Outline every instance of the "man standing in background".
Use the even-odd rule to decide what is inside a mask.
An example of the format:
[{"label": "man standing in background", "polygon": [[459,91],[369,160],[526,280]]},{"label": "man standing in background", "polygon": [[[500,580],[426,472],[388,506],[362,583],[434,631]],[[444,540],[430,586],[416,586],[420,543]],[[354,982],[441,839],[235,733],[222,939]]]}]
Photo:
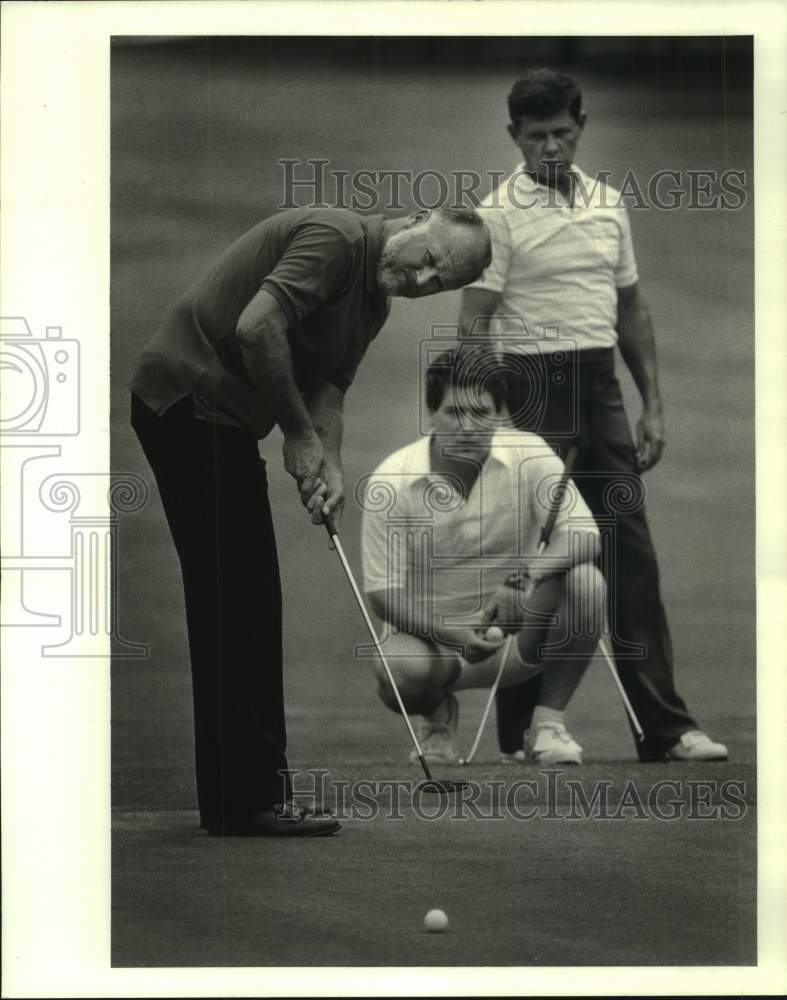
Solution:
[{"label": "man standing in background", "polygon": [[[665,446],[653,327],[640,289],[627,212],[613,188],[581,172],[572,161],[586,121],[580,90],[571,78],[548,69],[532,70],[514,85],[509,97],[509,133],[525,160],[482,204],[481,212],[493,236],[493,261],[481,280],[464,291],[460,320],[463,336],[488,336],[502,345],[501,366],[506,378],[509,410],[516,427],[542,435],[559,453],[573,444],[579,446],[574,478],[593,515],[603,520],[615,515],[607,580],[611,641],[625,688],[645,732],[645,743],[636,745],[641,759],[724,760],[728,750],[702,732],[675,689],[670,633],[660,595],[658,567],[644,511],[644,489],[638,477],[657,463]],[[498,693],[498,736],[504,760],[524,759],[523,735],[539,697],[540,677]],[[614,348],[616,343],[642,397],[643,409],[633,443],[614,370]],[[611,505],[616,489],[622,487],[633,502]]]}]

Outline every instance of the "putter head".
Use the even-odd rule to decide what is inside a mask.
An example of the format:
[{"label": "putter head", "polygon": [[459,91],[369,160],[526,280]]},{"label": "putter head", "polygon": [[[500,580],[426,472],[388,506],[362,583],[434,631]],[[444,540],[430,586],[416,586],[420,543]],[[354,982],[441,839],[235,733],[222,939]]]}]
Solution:
[{"label": "putter head", "polygon": [[432,779],[421,782],[415,789],[415,792],[443,795],[447,796],[459,793],[468,786],[468,781],[464,779],[441,781]]}]

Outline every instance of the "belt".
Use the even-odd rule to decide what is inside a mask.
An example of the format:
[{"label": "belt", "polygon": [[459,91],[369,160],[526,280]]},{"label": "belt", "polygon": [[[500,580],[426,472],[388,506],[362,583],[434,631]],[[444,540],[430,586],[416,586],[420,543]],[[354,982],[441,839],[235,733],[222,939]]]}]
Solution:
[{"label": "belt", "polygon": [[555,350],[525,353],[519,352],[506,352],[513,358],[524,358],[533,357],[538,358],[540,362],[550,367],[564,368],[568,361],[572,366],[581,367],[592,365],[605,365],[614,364],[614,348],[593,348],[561,351]]}]

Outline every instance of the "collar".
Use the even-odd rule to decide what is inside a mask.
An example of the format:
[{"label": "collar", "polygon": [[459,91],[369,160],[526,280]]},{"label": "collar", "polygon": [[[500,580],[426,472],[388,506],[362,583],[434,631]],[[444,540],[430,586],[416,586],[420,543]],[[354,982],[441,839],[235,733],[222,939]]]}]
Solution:
[{"label": "collar", "polygon": [[383,218],[382,214],[365,218],[366,232],[365,283],[366,289],[370,291],[378,291],[376,278],[378,261],[382,252]]},{"label": "collar", "polygon": [[[531,191],[539,190],[545,192],[549,190],[548,186],[537,180],[535,175],[528,170],[526,162],[522,161],[514,172],[516,183],[522,183]],[[584,173],[576,164],[572,164],[568,171],[573,177],[579,186],[586,191],[590,190],[595,195],[600,185],[597,180]],[[567,197],[558,189],[557,193],[562,197]]]}]

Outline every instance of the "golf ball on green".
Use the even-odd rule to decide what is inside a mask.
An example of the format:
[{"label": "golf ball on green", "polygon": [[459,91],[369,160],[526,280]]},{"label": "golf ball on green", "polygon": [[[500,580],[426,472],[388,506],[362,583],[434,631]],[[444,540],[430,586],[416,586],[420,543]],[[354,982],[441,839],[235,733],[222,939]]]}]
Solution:
[{"label": "golf ball on green", "polygon": [[432,932],[442,932],[448,927],[448,918],[444,911],[437,909],[432,909],[426,915],[424,919],[424,926],[427,931]]},{"label": "golf ball on green", "polygon": [[486,630],[485,637],[486,641],[495,643],[496,642],[501,642],[504,638],[504,631],[499,627],[494,625]]}]

